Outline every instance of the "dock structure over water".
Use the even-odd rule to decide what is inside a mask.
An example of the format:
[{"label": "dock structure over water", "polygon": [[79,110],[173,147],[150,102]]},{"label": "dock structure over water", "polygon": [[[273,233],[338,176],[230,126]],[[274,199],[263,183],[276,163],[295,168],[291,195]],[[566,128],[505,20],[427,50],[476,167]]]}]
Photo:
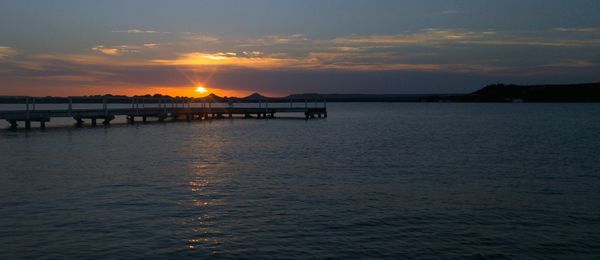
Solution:
[{"label": "dock structure over water", "polygon": [[[327,109],[325,100],[318,102],[305,100],[301,102],[290,100],[286,102],[252,102],[234,103],[194,102],[189,99],[161,98],[86,98],[76,97],[63,99],[63,103],[55,99],[51,102],[40,101],[30,97],[22,97],[23,102],[14,102],[14,104],[23,105],[25,109],[0,110],[0,120],[6,120],[10,125],[10,129],[17,129],[22,121],[26,129],[30,129],[33,121],[39,123],[40,128],[45,128],[47,123],[53,118],[73,118],[75,127],[83,127],[87,122],[94,128],[100,123],[108,126],[117,116],[125,116],[127,123],[144,122],[151,120],[162,122],[168,121],[185,120],[190,121],[229,118],[236,118],[275,119],[277,114],[291,114],[300,115],[306,119],[327,118]],[[88,108],[92,106],[98,106],[102,104],[102,108]],[[38,109],[43,104],[46,108]]]}]

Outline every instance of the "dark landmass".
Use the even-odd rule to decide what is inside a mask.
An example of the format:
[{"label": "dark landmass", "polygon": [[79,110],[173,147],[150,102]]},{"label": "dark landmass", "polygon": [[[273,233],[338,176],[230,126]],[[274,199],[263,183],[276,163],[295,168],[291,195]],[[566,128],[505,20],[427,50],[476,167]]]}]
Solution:
[{"label": "dark landmass", "polygon": [[[600,83],[553,85],[511,85],[499,84],[489,85],[472,93],[466,94],[319,94],[315,93],[295,94],[284,97],[266,97],[256,92],[246,97],[222,97],[212,94],[202,98],[174,97],[157,94],[131,97],[114,95],[103,95],[72,97],[35,97],[35,103],[66,103],[70,102],[79,103],[131,103],[134,99],[149,103],[168,102],[212,102],[216,103],[273,102],[324,102],[448,102],[600,102]],[[0,96],[0,103],[8,104],[33,102],[33,97],[18,97]]]},{"label": "dark landmass", "polygon": [[315,94],[293,95],[289,96],[295,99],[301,99],[305,96],[310,99],[327,100],[327,102],[600,102],[600,83],[588,83],[584,84],[548,85],[512,85],[499,84],[489,85],[472,93],[466,94],[428,94],[406,95],[374,95],[352,94]]},{"label": "dark landmass", "polygon": [[600,83],[589,83],[585,84],[553,85],[533,85],[527,86],[498,84],[487,86],[464,97],[464,101],[485,102],[571,102],[600,102]]}]

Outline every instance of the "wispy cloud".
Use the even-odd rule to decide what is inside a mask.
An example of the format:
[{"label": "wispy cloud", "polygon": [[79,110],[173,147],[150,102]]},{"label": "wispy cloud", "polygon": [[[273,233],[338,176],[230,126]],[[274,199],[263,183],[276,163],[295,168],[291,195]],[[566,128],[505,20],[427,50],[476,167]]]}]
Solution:
[{"label": "wispy cloud", "polygon": [[106,55],[115,56],[128,53],[135,53],[139,52],[144,49],[153,49],[157,48],[161,45],[157,43],[144,43],[146,44],[138,45],[127,45],[127,44],[115,46],[108,47],[103,45],[97,45],[91,48],[91,50],[99,52]]},{"label": "wispy cloud", "polygon": [[1,46],[0,44],[0,59],[3,59],[8,58],[16,54],[17,54],[17,52],[14,48],[7,46]]},{"label": "wispy cloud", "polygon": [[544,67],[559,68],[591,68],[596,67],[599,65],[589,60],[568,59],[564,59],[557,62],[544,65],[542,66]]},{"label": "wispy cloud", "polygon": [[[469,31],[453,29],[436,29],[432,28],[420,32],[414,33],[394,35],[358,35],[347,37],[334,38],[331,42],[339,45],[366,46],[441,46],[451,44],[495,45],[545,46],[566,47],[595,46],[600,46],[600,38],[584,39],[557,37],[556,35],[543,35],[506,32],[488,31]],[[591,30],[591,28],[578,30]]]},{"label": "wispy cloud", "polygon": [[401,60],[404,59],[393,53],[371,53],[339,52],[334,50],[327,52],[311,52],[303,56],[294,56],[282,54],[270,55],[255,51],[238,53],[234,52],[206,53],[198,52],[182,54],[174,59],[163,59],[150,61],[155,65],[168,66],[185,66],[206,68],[211,67],[226,67],[265,70],[309,70],[313,71],[326,70],[363,72],[374,71],[443,71],[466,72],[477,72],[488,73],[505,69],[503,68],[478,64],[450,64],[421,62],[413,63]]},{"label": "wispy cloud", "polygon": [[108,48],[103,45],[97,45],[91,48],[93,50],[104,54],[107,55],[115,56],[120,54],[120,49],[116,48]]},{"label": "wispy cloud", "polygon": [[130,29],[126,30],[115,30],[111,32],[118,33],[122,33],[139,34],[167,34],[171,32],[164,32],[152,30],[131,29]]},{"label": "wispy cloud", "polygon": [[430,45],[454,42],[458,42],[468,40],[482,39],[489,35],[489,32],[476,32],[459,30],[445,29],[439,29],[431,28],[420,32],[394,35],[356,35],[348,37],[341,37],[333,39],[331,42],[335,44],[370,45]]},{"label": "wispy cloud", "polygon": [[143,44],[144,47],[149,48],[156,48],[160,46],[160,44],[156,43],[147,43]]},{"label": "wispy cloud", "polygon": [[18,67],[25,70],[44,71],[50,71],[54,70],[58,67],[64,68],[70,70],[77,70],[80,68],[87,66],[104,66],[116,68],[123,68],[135,66],[143,66],[148,64],[147,60],[132,59],[125,56],[98,55],[84,54],[70,54],[54,53],[52,54],[38,54],[27,56],[12,62]]},{"label": "wispy cloud", "polygon": [[558,39],[547,39],[531,38],[529,39],[526,38],[522,39],[493,39],[482,41],[465,41],[461,43],[470,44],[495,45],[506,45],[529,46],[537,46],[560,47],[573,47],[596,46],[600,46],[600,39],[582,40]]},{"label": "wispy cloud", "polygon": [[232,52],[226,52],[210,53],[200,52],[184,53],[173,59],[157,59],[150,61],[155,64],[166,65],[175,65],[179,66],[183,65],[192,66],[221,66],[240,67],[260,69],[274,69],[283,67],[295,62],[294,60],[283,58],[277,58],[262,56],[262,52],[254,51],[245,51],[240,53]]},{"label": "wispy cloud", "polygon": [[[219,38],[193,33],[176,33],[169,35],[168,40],[160,39],[143,42],[136,38],[126,44],[111,44],[105,43],[90,47],[89,53],[16,54],[16,50],[7,46],[0,46],[0,58],[6,75],[21,80],[29,79],[78,84],[123,86],[128,85],[185,85],[185,78],[180,78],[181,71],[218,71],[223,74],[245,71],[263,73],[308,73],[325,71],[335,73],[395,73],[399,72],[456,73],[465,73],[473,75],[525,75],[530,72],[545,75],[550,71],[592,71],[600,66],[594,59],[598,52],[590,48],[578,47],[600,46],[600,40],[592,34],[578,33],[562,33],[556,29],[542,32],[473,31],[461,29],[442,29],[432,28],[419,31],[387,35],[352,35],[328,38],[311,38],[303,34],[271,35],[247,39],[239,38]],[[524,62],[519,56],[522,50],[528,50],[527,46],[549,46],[553,48],[537,48],[545,54],[535,53]],[[591,54],[580,54],[583,49]],[[565,51],[556,52],[554,48]]]},{"label": "wispy cloud", "polygon": [[88,75],[53,75],[49,76],[46,75],[42,76],[34,76],[30,78],[34,79],[38,79],[46,81],[51,81],[70,82],[96,82],[100,80],[102,80],[102,78],[94,76]]},{"label": "wispy cloud", "polygon": [[342,52],[356,52],[361,51],[361,48],[355,47],[340,46],[338,47],[331,47],[332,50]]},{"label": "wispy cloud", "polygon": [[220,39],[216,37],[190,32],[184,32],[183,34],[185,35],[184,39],[185,39],[198,42],[209,43],[219,43],[220,41]]},{"label": "wispy cloud", "polygon": [[563,32],[600,32],[600,28],[593,28],[589,27],[587,28],[573,28],[563,27],[553,28],[554,31]]},{"label": "wispy cloud", "polygon": [[269,35],[257,38],[247,40],[240,46],[265,46],[282,45],[301,44],[306,43],[311,40],[305,35],[303,34],[293,34],[289,35]]}]

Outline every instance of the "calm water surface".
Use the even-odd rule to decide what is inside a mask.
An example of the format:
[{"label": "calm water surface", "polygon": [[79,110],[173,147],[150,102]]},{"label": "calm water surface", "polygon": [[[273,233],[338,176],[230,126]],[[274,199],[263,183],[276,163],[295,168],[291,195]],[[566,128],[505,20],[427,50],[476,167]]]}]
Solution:
[{"label": "calm water surface", "polygon": [[372,103],[368,104],[329,104],[329,118],[322,120],[226,120],[102,127],[91,129],[51,128],[44,131],[0,131],[0,258],[151,258],[205,257],[220,258],[539,258],[599,258],[600,251],[600,104],[396,104]]}]

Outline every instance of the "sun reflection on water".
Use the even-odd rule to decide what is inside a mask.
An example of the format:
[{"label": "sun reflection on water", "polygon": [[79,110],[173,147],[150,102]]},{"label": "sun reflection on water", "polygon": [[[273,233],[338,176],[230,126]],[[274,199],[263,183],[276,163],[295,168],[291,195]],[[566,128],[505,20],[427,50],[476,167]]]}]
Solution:
[{"label": "sun reflection on water", "polygon": [[[196,164],[198,165],[193,165],[193,168],[196,169],[207,169],[209,166],[205,164]],[[204,171],[199,171],[196,173],[204,173]]]},{"label": "sun reflection on water", "polygon": [[190,181],[188,185],[189,185],[192,192],[197,192],[201,191],[202,188],[208,186],[209,182],[208,180],[202,179],[196,179],[198,180],[194,180]]},{"label": "sun reflection on water", "polygon": [[213,197],[215,196],[212,185],[215,184],[210,174],[210,167],[205,164],[195,164],[190,168],[194,169],[193,175],[187,184],[192,196],[190,203],[193,209],[202,209],[202,214],[191,221],[190,234],[192,238],[188,238],[185,244],[186,248],[194,250],[205,250],[211,253],[216,253],[221,242],[218,238],[222,232],[217,223],[216,218],[212,216],[214,207],[224,204],[223,200]]},{"label": "sun reflection on water", "polygon": [[189,239],[186,243],[186,246],[191,249],[197,249],[195,248],[204,249],[215,249],[220,243],[217,239],[213,238],[197,238],[193,239]]}]

